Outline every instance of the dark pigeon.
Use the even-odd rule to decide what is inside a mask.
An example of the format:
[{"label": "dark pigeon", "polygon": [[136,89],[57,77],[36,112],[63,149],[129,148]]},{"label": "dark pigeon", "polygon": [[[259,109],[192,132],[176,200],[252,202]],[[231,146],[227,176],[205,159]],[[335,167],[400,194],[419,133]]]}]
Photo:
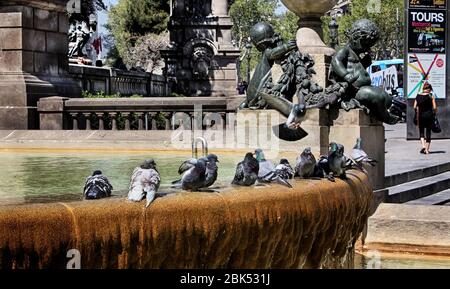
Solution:
[{"label": "dark pigeon", "polygon": [[92,200],[105,198],[110,197],[112,192],[113,188],[106,176],[102,175],[102,171],[95,171],[92,176],[88,177],[85,184],[84,189],[84,193],[85,199]]},{"label": "dark pigeon", "polygon": [[251,186],[255,184],[258,179],[259,167],[259,163],[254,157],[252,153],[247,153],[244,160],[237,165],[235,176],[232,184],[240,186]]},{"label": "dark pigeon", "polygon": [[208,162],[209,162],[207,158],[195,159],[194,158],[185,162],[179,167],[179,172],[182,176],[181,180],[174,185],[181,187],[181,189],[189,191],[199,191],[200,189],[205,187],[206,179],[206,167]]},{"label": "dark pigeon", "polygon": [[206,180],[203,188],[207,188],[212,186],[216,182],[218,175],[218,168],[217,163],[219,163],[218,157],[213,154],[211,154],[207,156],[208,161],[206,165]]},{"label": "dark pigeon", "polygon": [[314,156],[310,147],[307,147],[297,159],[297,162],[295,170],[295,176],[302,178],[308,179],[309,178],[320,177],[324,175],[319,172],[321,171],[319,166]]},{"label": "dark pigeon", "polygon": [[334,179],[336,176],[342,179],[346,179],[346,171],[353,167],[354,163],[351,159],[347,158],[344,154],[344,146],[333,142],[330,145],[330,151],[328,157],[328,163],[330,171],[330,179]]}]

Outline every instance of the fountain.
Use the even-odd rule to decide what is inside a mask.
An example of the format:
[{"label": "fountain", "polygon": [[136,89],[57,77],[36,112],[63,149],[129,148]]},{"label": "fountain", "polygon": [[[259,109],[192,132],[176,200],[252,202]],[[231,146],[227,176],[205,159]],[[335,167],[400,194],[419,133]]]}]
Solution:
[{"label": "fountain", "polygon": [[321,54],[331,56],[334,54],[334,49],[327,47],[323,40],[323,34],[321,17],[328,11],[330,10],[337,4],[338,0],[282,0],[282,3],[291,11],[298,15],[300,19],[298,23],[299,27],[296,38],[299,49],[304,53],[315,54]]},{"label": "fountain", "polygon": [[196,159],[198,159],[198,143],[200,142],[202,145],[202,157],[206,157],[208,154],[208,144],[206,139],[202,137],[197,137],[192,143],[192,157]]},{"label": "fountain", "polygon": [[[373,197],[371,184],[366,174],[358,171],[348,171],[348,179],[331,182],[327,180],[292,180],[293,189],[275,185],[242,188],[229,186],[231,179],[225,179],[228,185],[220,187],[219,192],[178,192],[156,199],[147,210],[140,203],[130,203],[119,197],[91,202],[73,202],[63,199],[47,204],[29,204],[17,206],[0,206],[0,269],[19,268],[62,269],[67,267],[67,253],[77,250],[81,257],[81,268],[151,268],[194,269],[232,268],[237,269],[264,268],[353,268],[355,245],[367,221]],[[171,27],[178,29],[173,38],[183,38],[182,45],[176,45],[168,52],[167,73],[172,73],[180,79],[180,89],[198,95],[206,95],[228,90],[232,81],[226,73],[209,87],[209,78],[222,68],[214,66],[213,56],[231,71],[235,69],[236,50],[229,46],[231,23],[227,15],[227,0],[213,0],[211,5],[202,6],[203,1],[177,1],[172,12]],[[146,157],[160,154],[166,162],[160,167],[162,179],[168,179],[167,167],[176,174],[173,157],[181,150],[168,149],[166,139],[171,140],[172,132],[159,130],[151,135],[140,134],[146,138]],[[260,100],[275,106],[294,123],[304,116],[305,109],[312,111],[311,107],[302,107],[303,95],[299,95],[299,105],[294,107],[293,102],[266,93]],[[319,5],[304,1],[283,1],[300,13],[311,13],[302,22],[314,28],[319,14],[331,1],[316,1]],[[311,79],[313,60],[305,54],[293,54],[300,68],[297,75],[313,94],[321,93],[320,86]],[[223,147],[214,149],[217,154],[226,156],[224,163],[228,161],[227,173],[232,172],[236,165],[235,159],[244,155],[249,148],[233,150]],[[201,141],[203,156],[208,153],[207,138],[195,138],[192,144],[192,154],[198,158],[198,145]],[[270,122],[256,118],[256,122],[250,121],[258,135],[250,134],[251,139],[263,134]],[[313,30],[308,42],[315,44],[318,52],[328,53],[317,39],[320,33]],[[284,158],[298,155],[298,146],[290,150],[280,142]],[[298,39],[304,39],[309,30],[300,30]],[[310,10],[300,10],[298,3],[311,6]],[[120,135],[128,140],[133,139],[132,133]],[[280,114],[273,110],[270,118],[275,118]],[[200,34],[188,41],[185,36],[193,36],[196,32]],[[225,172],[219,171],[219,178],[225,178]],[[281,45],[280,41],[268,42],[274,44]],[[185,153],[190,154],[189,143]],[[198,31],[195,27],[207,27]],[[278,143],[271,139],[272,146]],[[242,142],[238,135],[236,142]]]}]

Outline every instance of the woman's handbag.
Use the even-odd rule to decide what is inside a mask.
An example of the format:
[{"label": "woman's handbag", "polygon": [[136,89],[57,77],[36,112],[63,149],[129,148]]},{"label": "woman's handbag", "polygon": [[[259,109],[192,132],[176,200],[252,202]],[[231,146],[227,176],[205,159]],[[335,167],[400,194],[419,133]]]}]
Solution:
[{"label": "woman's handbag", "polygon": [[436,115],[434,115],[434,118],[433,123],[431,128],[433,133],[441,133],[442,131],[440,124]]}]

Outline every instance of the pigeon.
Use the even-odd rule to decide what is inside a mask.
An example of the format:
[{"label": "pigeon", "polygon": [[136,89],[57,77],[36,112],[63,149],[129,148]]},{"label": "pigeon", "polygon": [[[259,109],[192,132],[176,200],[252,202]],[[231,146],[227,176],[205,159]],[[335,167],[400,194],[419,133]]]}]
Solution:
[{"label": "pigeon", "polygon": [[[208,158],[203,158],[197,159],[193,158],[186,161],[180,166],[178,173],[182,176],[181,180],[174,182],[174,188],[180,187],[181,189],[189,191],[197,191],[205,187],[206,182],[206,178],[207,164],[209,162]],[[212,175],[211,178],[215,178]]]},{"label": "pigeon", "polygon": [[259,168],[259,163],[254,157],[252,153],[247,153],[244,160],[237,165],[234,179],[231,184],[242,186],[251,186],[255,184],[258,178]]},{"label": "pigeon", "polygon": [[205,188],[211,187],[216,181],[218,176],[218,168],[217,163],[219,163],[218,157],[213,154],[211,154],[206,157],[208,161],[206,165],[206,180],[204,185],[204,189]]},{"label": "pigeon", "polygon": [[317,163],[316,159],[312,153],[311,147],[307,147],[297,159],[297,164],[295,170],[295,176],[299,176],[297,177],[308,179],[306,178],[320,177],[320,172],[319,174],[320,169],[319,165]]},{"label": "pigeon", "polygon": [[273,163],[265,159],[264,153],[261,149],[257,149],[255,152],[256,156],[256,160],[259,162],[259,166],[258,181],[262,183],[278,183],[286,186],[292,188],[292,185],[277,172],[276,168]]},{"label": "pigeon", "polygon": [[351,157],[356,164],[357,164],[358,168],[364,171],[365,171],[364,167],[362,166],[365,164],[370,166],[374,168],[377,163],[377,161],[368,156],[366,152],[362,149],[362,139],[358,138],[354,147],[352,151]]},{"label": "pigeon", "polygon": [[334,179],[335,175],[342,179],[346,179],[346,171],[352,168],[354,164],[351,159],[347,158],[344,154],[344,146],[333,142],[330,145],[330,151],[328,157],[328,163],[330,171],[330,179]]},{"label": "pigeon", "polygon": [[135,168],[132,175],[131,180],[128,196],[129,201],[139,202],[146,198],[146,208],[152,203],[159,188],[161,180],[160,175],[156,168],[156,164],[154,160],[150,159],[145,161],[140,167]]},{"label": "pigeon", "polygon": [[111,196],[111,191],[113,190],[113,186],[109,182],[106,176],[103,176],[102,171],[95,171],[91,176],[87,178],[84,188],[84,193],[85,199],[89,200],[93,200],[98,199],[109,197]]},{"label": "pigeon", "polygon": [[256,159],[259,163],[259,172],[258,177],[261,179],[265,176],[275,171],[275,166],[272,162],[265,159],[265,157],[264,153],[261,149],[257,149],[255,152],[255,155]]},{"label": "pigeon", "polygon": [[293,179],[294,175],[294,170],[287,159],[281,159],[280,162],[280,164],[276,166],[275,170],[277,175],[286,180],[291,179]]}]

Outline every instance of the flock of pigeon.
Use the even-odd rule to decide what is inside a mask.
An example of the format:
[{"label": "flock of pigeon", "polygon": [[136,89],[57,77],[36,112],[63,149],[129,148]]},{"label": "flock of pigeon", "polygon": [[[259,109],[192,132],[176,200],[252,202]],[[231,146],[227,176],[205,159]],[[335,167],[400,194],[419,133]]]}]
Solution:
[{"label": "flock of pigeon", "polygon": [[[254,186],[257,182],[263,184],[276,183],[292,188],[288,181],[296,177],[307,179],[319,179],[326,178],[334,183],[336,177],[346,180],[346,171],[350,169],[358,169],[366,172],[364,166],[366,165],[374,167],[377,161],[368,156],[362,149],[362,141],[359,137],[354,147],[350,158],[344,154],[344,146],[333,142],[329,145],[329,155],[323,156],[317,161],[310,148],[306,148],[297,159],[295,170],[286,159],[282,159],[276,167],[271,161],[265,159],[264,153],[260,148],[253,153],[247,153],[243,161],[238,164],[232,184],[239,186]],[[179,168],[180,179],[172,183],[172,188],[190,191],[199,191],[212,187],[218,178],[218,166],[219,160],[216,155],[211,154],[203,158],[186,160]],[[146,208],[150,205],[155,198],[161,182],[161,178],[154,160],[150,159],[145,161],[141,166],[136,168],[132,174],[128,197],[130,201],[139,202],[146,198]],[[106,177],[102,175],[102,171],[95,171],[93,175],[88,177],[84,189],[84,195],[86,199],[99,199],[111,196],[113,188]]]}]

